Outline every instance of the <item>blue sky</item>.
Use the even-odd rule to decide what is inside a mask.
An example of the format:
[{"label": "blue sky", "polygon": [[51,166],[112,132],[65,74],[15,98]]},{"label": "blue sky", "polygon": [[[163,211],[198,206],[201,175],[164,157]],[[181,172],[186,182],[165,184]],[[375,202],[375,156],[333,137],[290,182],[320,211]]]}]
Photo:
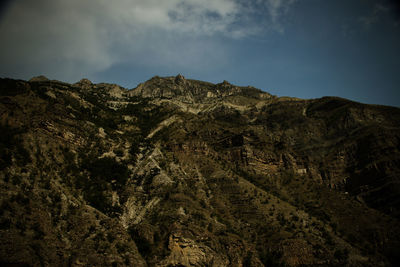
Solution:
[{"label": "blue sky", "polygon": [[315,98],[328,95],[342,97],[365,103],[400,106],[400,8],[397,0],[188,0],[28,0],[5,1],[0,7],[0,77],[8,77],[26,79],[42,74],[52,79],[74,82],[84,77],[96,82],[116,83],[130,89],[153,76],[174,76],[180,73],[189,78],[208,81],[216,83],[225,80],[238,85],[251,85],[279,96],[291,96],[303,98]]}]

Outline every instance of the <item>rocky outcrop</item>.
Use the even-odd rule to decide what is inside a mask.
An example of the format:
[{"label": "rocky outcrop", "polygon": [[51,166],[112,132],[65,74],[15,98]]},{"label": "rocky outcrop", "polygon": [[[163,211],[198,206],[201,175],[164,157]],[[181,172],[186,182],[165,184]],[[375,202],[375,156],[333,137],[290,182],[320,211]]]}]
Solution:
[{"label": "rocky outcrop", "polygon": [[39,75],[41,76],[32,77],[29,81],[30,82],[38,82],[49,81],[49,79],[43,75]]},{"label": "rocky outcrop", "polygon": [[269,99],[273,97],[271,95],[258,89],[251,87],[240,87],[232,85],[225,81],[219,84],[214,84],[193,80],[186,79],[180,74],[175,77],[171,77],[161,78],[157,76],[154,77],[144,83],[140,84],[129,92],[129,95],[134,96],[139,96],[147,98],[151,98],[172,99],[176,101],[180,101],[186,103],[215,103],[216,100],[219,101],[223,98],[234,96],[250,96],[259,99]]},{"label": "rocky outcrop", "polygon": [[114,84],[93,83],[85,79],[73,84],[41,78],[30,81],[0,79],[0,265],[61,266],[65,265],[108,266],[393,266],[400,260],[396,253],[400,244],[399,212],[400,112],[398,108],[362,104],[335,97],[307,100],[286,97],[278,98],[255,88],[236,86],[226,81],[216,84],[192,80],[179,75],[175,77],[154,77],[131,91]]},{"label": "rocky outcrop", "polygon": [[202,245],[197,244],[196,242],[188,238],[183,237],[180,233],[175,233],[169,236],[168,248],[170,251],[170,255],[165,259],[157,266],[161,266],[165,267],[170,266],[211,266],[215,267],[220,266],[228,266],[229,262],[227,258],[222,257],[214,252],[209,247]]}]

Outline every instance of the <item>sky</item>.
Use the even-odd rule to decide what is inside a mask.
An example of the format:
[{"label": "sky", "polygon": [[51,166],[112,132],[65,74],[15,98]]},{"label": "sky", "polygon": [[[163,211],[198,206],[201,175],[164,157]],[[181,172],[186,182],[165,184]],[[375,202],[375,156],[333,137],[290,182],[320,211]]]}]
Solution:
[{"label": "sky", "polygon": [[96,83],[102,82],[115,83],[129,89],[155,76],[173,76],[181,74],[188,78],[218,83],[226,80],[233,84],[244,86],[251,85],[278,96],[290,96],[309,99],[325,96],[338,96],[364,103],[390,105],[400,107],[400,5],[398,0],[112,0],[7,0],[0,3],[0,76],[27,80],[34,76],[44,75],[49,78],[73,83],[85,77]]}]

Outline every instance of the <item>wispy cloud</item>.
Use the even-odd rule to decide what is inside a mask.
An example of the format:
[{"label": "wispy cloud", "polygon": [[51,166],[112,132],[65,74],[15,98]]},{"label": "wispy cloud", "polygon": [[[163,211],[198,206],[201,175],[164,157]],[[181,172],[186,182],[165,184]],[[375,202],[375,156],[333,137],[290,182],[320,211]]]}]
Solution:
[{"label": "wispy cloud", "polygon": [[289,12],[288,11],[290,7],[296,0],[267,0],[266,3],[271,19],[274,23],[278,23],[279,22],[279,18],[287,12]]},{"label": "wispy cloud", "polygon": [[364,29],[369,30],[373,26],[381,22],[387,23],[387,25],[392,25],[398,27],[400,24],[400,2],[397,0],[375,0],[375,3],[373,2],[369,11],[369,13],[359,17],[358,20],[364,27]]},{"label": "wispy cloud", "polygon": [[[43,73],[67,80],[73,80],[108,68],[114,64],[128,60],[150,62],[161,64],[175,63],[190,66],[195,62],[199,63],[207,55],[219,62],[224,54],[224,45],[218,42],[218,38],[242,38],[260,32],[262,27],[255,22],[257,13],[248,9],[238,0],[113,0],[67,0],[20,0],[12,3],[6,11],[0,23],[0,34],[3,38],[0,47],[1,72],[28,75]],[[295,0],[253,0],[265,4],[272,25],[279,25],[279,19]]]},{"label": "wispy cloud", "polygon": [[257,0],[255,3],[255,11],[259,13],[261,9],[265,13],[264,17],[266,18],[266,22],[264,22],[269,29],[283,33],[284,29],[283,20],[288,12],[292,7],[297,0]]},{"label": "wispy cloud", "polygon": [[369,15],[359,17],[359,21],[363,24],[366,29],[370,28],[372,25],[378,23],[382,16],[383,16],[389,12],[390,10],[390,8],[389,7],[384,5],[381,3],[376,3],[373,8]]}]

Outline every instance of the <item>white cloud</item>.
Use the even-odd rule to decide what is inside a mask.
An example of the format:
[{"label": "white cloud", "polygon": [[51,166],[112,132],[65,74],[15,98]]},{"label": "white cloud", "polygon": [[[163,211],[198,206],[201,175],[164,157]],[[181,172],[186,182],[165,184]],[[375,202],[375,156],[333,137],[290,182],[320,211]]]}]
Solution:
[{"label": "white cloud", "polygon": [[[242,38],[259,32],[262,27],[256,24],[252,17],[257,15],[255,11],[249,12],[236,0],[69,0],[20,0],[12,3],[0,22],[0,34],[3,38],[0,44],[0,60],[3,66],[0,71],[8,75],[13,73],[24,76],[34,75],[43,73],[61,79],[72,81],[106,69],[119,62],[139,60],[153,62],[158,60],[160,64],[174,63],[193,67],[193,63],[199,64],[206,57],[216,58],[215,65],[222,61],[226,52],[222,43],[209,39],[223,36],[234,38]],[[295,0],[264,0],[273,24],[279,25],[279,18],[286,12],[288,7]]]},{"label": "white cloud", "polygon": [[365,29],[367,30],[373,25],[379,22],[382,18],[387,17],[387,16],[390,11],[390,7],[386,6],[381,3],[376,3],[372,9],[371,9],[370,13],[364,16],[362,16],[358,19],[361,24],[363,24]]},{"label": "white cloud", "polygon": [[280,21],[279,21],[281,17],[287,13],[292,4],[296,2],[298,0],[267,0],[266,3],[270,17],[274,27],[278,30],[282,32],[283,31],[283,27]]}]

